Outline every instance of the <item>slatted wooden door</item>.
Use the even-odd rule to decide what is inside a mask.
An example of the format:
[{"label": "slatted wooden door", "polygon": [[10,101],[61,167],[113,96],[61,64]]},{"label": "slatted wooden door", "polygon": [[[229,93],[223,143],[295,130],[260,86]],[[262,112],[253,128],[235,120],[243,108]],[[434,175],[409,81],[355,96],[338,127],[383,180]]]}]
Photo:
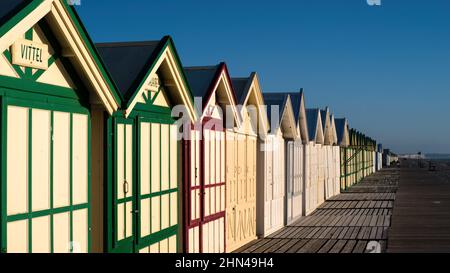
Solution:
[{"label": "slatted wooden door", "polygon": [[267,230],[267,235],[277,230],[283,226],[284,222],[285,184],[285,146],[284,139],[280,136],[274,138],[273,146],[272,159],[273,168],[272,187],[272,194],[273,195],[269,196],[271,205],[270,206],[270,224]]},{"label": "slatted wooden door", "polygon": [[2,209],[1,220],[2,252],[17,253],[47,253],[90,252],[90,176],[89,154],[90,150],[90,122],[88,111],[83,109],[52,105],[4,98],[2,106],[2,169],[1,190]]},{"label": "slatted wooden door", "polygon": [[226,220],[227,251],[232,251],[243,245],[256,237],[256,141],[256,137],[232,132],[227,132],[226,151],[226,179],[227,183],[226,206],[227,215]]},{"label": "slatted wooden door", "polygon": [[295,172],[294,168],[295,163],[294,156],[295,155],[294,150],[294,142],[292,141],[288,141],[286,147],[286,224],[290,223],[293,220],[294,216],[293,200],[294,192],[294,180]]},{"label": "slatted wooden door", "polygon": [[131,120],[117,118],[114,125],[116,134],[114,146],[115,147],[114,166],[115,171],[114,184],[114,220],[113,224],[115,228],[114,241],[115,249],[119,252],[134,252],[135,236],[135,209],[136,211],[134,196],[135,191],[133,169],[134,162],[133,155],[134,136],[133,129],[135,123]]},{"label": "slatted wooden door", "polygon": [[195,138],[190,141],[190,145],[189,152],[191,156],[190,171],[190,181],[188,181],[188,209],[187,214],[188,220],[187,227],[186,250],[192,253],[198,252],[205,253],[220,253],[225,251],[225,147],[225,134],[221,125],[222,121],[217,121],[215,126],[202,128],[203,138],[199,140],[201,134],[197,131],[192,131],[191,136]]},{"label": "slatted wooden door", "polygon": [[173,253],[177,252],[178,244],[178,223],[179,219],[178,206],[178,189],[180,182],[180,142],[177,137],[177,126],[170,121],[164,122],[149,119],[139,118],[138,143],[138,149],[139,167],[137,172],[138,180],[138,184],[136,188],[137,204],[137,230],[136,251],[143,253]]},{"label": "slatted wooden door", "polygon": [[286,223],[290,223],[294,220],[302,215],[303,211],[303,159],[303,146],[300,142],[296,141],[288,141],[286,147],[286,215]]},{"label": "slatted wooden door", "polygon": [[314,211],[317,206],[317,202],[319,177],[319,168],[318,159],[319,161],[318,155],[320,151],[318,145],[313,144],[309,144],[309,179],[308,183],[309,187],[306,193],[307,194],[306,198],[307,202],[306,203],[307,207],[306,210],[306,214],[309,214]]}]

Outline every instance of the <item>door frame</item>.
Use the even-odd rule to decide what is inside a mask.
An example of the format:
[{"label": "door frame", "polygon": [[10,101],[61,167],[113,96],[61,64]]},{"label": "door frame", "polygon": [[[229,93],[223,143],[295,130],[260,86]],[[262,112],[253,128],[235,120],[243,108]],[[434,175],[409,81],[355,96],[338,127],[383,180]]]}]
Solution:
[{"label": "door frame", "polygon": [[[224,165],[226,161],[226,130],[223,125],[224,120],[206,117],[202,120],[200,130],[194,123],[191,127],[191,130],[200,132],[199,149],[199,158],[200,196],[200,219],[191,222],[191,210],[192,206],[191,191],[191,174],[192,162],[189,164],[192,151],[192,140],[185,140],[183,145],[185,149],[184,159],[186,163],[186,168],[184,174],[185,200],[184,207],[185,205],[184,214],[184,239],[183,250],[187,253],[189,250],[189,230],[196,227],[199,227],[199,253],[203,253],[203,225],[210,222],[223,218],[224,220],[224,237],[223,235],[224,252],[226,252],[226,206],[224,210],[211,215],[205,216],[205,176],[204,172],[205,170],[205,147],[204,134],[205,130],[216,131],[223,132],[224,136],[223,142],[224,142]],[[220,183],[216,183],[213,187],[218,187],[225,186],[224,192],[225,204],[226,202],[226,176],[224,181]],[[205,124],[209,123],[213,121],[213,126],[205,129]],[[220,124],[221,128],[217,129],[217,124]]]},{"label": "door frame", "polygon": [[[66,212],[70,212],[70,237],[72,241],[73,227],[73,211],[79,209],[87,209],[88,224],[87,253],[91,252],[91,198],[91,116],[88,108],[73,102],[65,104],[60,104],[41,101],[43,97],[30,94],[30,98],[40,99],[38,101],[21,98],[10,97],[4,95],[0,97],[0,107],[1,145],[0,152],[2,160],[1,159],[0,202],[0,253],[7,252],[7,223],[21,219],[29,221],[28,232],[28,237],[31,234],[30,223],[34,217],[46,216],[50,216],[50,228],[53,233],[53,218],[56,213]],[[50,168],[49,173],[50,179],[49,183],[50,187],[49,193],[50,197],[50,209],[38,211],[30,211],[31,204],[28,204],[28,212],[17,215],[7,216],[7,173],[7,111],[8,106],[13,106],[29,108],[29,115],[32,115],[30,110],[35,109],[50,111],[51,117],[51,125],[52,129],[50,147]],[[72,194],[70,191],[70,205],[62,208],[53,208],[53,176],[52,172],[53,168],[53,120],[54,112],[62,112],[70,114],[70,135],[70,150],[72,155],[72,138],[73,140],[72,130],[73,114],[80,114],[87,115],[87,188],[87,204],[72,205]],[[31,173],[29,171],[27,195],[29,200],[31,193]],[[1,93],[15,91],[6,87],[0,87]],[[32,253],[32,242],[28,240],[28,252]],[[71,190],[73,183],[72,174],[69,180]],[[51,238],[50,252],[53,252],[53,244]],[[70,163],[70,175],[73,167]],[[29,159],[27,164],[31,164],[31,159]],[[31,140],[29,137],[28,141],[30,144]],[[28,135],[32,134],[29,130]],[[28,154],[32,153],[28,150]],[[72,157],[69,161],[72,162]]]}]

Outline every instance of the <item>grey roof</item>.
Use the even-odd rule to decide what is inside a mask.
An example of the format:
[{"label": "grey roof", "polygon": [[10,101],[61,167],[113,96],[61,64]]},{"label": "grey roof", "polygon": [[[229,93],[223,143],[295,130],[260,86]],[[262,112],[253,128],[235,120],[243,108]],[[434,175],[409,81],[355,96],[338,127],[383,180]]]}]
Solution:
[{"label": "grey roof", "polygon": [[295,122],[296,120],[296,125],[298,125],[300,119],[299,114],[300,116],[301,97],[301,92],[290,92],[288,93],[290,96],[294,114]]},{"label": "grey roof", "polygon": [[2,25],[13,16],[18,12],[25,6],[31,2],[30,0],[1,0],[0,3],[0,25]]},{"label": "grey roof", "polygon": [[188,82],[191,88],[194,97],[199,97],[203,98],[207,96],[207,93],[211,90],[209,90],[213,80],[216,75],[220,65],[213,66],[191,67],[184,67],[184,71]]},{"label": "grey roof", "polygon": [[308,131],[309,138],[310,140],[314,140],[316,139],[317,127],[319,115],[319,109],[306,109],[306,115],[307,119]]},{"label": "grey roof", "polygon": [[336,131],[338,139],[338,143],[341,143],[343,139],[344,135],[345,127],[346,123],[346,119],[345,118],[341,118],[339,119],[335,119],[335,123]]},{"label": "grey roof", "polygon": [[246,89],[247,85],[251,78],[249,77],[245,78],[233,78],[231,79],[232,83],[236,96],[237,100],[238,100],[237,103],[242,105],[247,95],[247,91]]},{"label": "grey roof", "polygon": [[121,93],[125,99],[130,99],[148,72],[151,65],[157,57],[157,55],[163,44],[163,40],[156,41],[134,42],[108,43],[100,43],[96,44],[97,49],[104,63]]},{"label": "grey roof", "polygon": [[287,98],[290,96],[286,93],[272,92],[274,93],[263,93],[263,98],[267,108],[267,114],[269,125],[272,126],[271,121],[272,123],[272,106],[278,106],[278,115],[279,119],[278,122],[278,126],[281,125],[281,121],[283,112],[286,106],[287,100]]}]

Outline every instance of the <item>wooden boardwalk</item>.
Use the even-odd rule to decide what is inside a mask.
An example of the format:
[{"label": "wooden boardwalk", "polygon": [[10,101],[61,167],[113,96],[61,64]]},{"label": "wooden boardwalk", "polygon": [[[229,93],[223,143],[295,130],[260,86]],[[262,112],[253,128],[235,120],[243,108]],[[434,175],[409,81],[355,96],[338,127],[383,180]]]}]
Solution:
[{"label": "wooden boardwalk", "polygon": [[381,251],[385,251],[387,239],[387,232],[391,222],[391,218],[399,177],[399,169],[387,169],[368,177],[345,192],[328,200],[309,216],[303,217],[296,222],[265,238],[253,241],[234,252],[247,253],[362,253],[367,252],[367,243],[375,241],[381,246]]},{"label": "wooden boardwalk", "polygon": [[434,172],[430,172],[427,168],[420,169],[406,162],[402,162],[402,166],[399,187],[393,212],[392,226],[389,232],[388,252],[393,253],[397,252],[404,253],[412,252],[421,253],[450,253],[450,168],[439,168]]}]

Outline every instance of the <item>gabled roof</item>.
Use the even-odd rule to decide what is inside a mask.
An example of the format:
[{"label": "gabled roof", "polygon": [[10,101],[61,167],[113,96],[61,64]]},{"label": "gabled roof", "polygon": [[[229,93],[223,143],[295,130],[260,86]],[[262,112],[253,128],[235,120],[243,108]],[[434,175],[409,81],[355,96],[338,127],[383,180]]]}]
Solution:
[{"label": "gabled roof", "polygon": [[[294,116],[292,104],[289,94],[285,93],[275,92],[269,93],[263,93],[264,101],[266,103],[268,120],[270,125],[270,133],[276,133],[280,128],[285,137],[294,139],[297,138],[296,122]],[[272,114],[279,115],[277,116],[272,116]],[[276,124],[273,123],[276,122]]]},{"label": "gabled roof", "polygon": [[320,110],[316,108],[317,109],[306,109],[307,122],[308,126],[309,140],[321,144],[323,144],[323,134],[322,121]]},{"label": "gabled roof", "polygon": [[165,43],[164,39],[156,41],[134,42],[104,43],[95,43],[98,51],[114,80],[122,96],[125,100],[129,100],[141,83],[148,71],[148,67],[153,63],[157,55]]},{"label": "gabled roof", "polygon": [[221,82],[223,83],[225,95],[221,98],[224,100],[217,102],[220,104],[230,105],[232,109],[236,125],[240,128],[241,120],[241,116],[236,107],[237,101],[234,89],[225,63],[221,61],[218,65],[210,66],[184,67],[184,72],[191,87],[194,97],[198,97],[202,98],[202,109],[196,109],[202,113],[198,113],[201,120],[206,114],[207,107],[211,101],[212,96],[214,95],[219,88]]},{"label": "gabled roof", "polygon": [[349,145],[350,144],[350,140],[349,137],[350,137],[348,121],[346,118],[338,118],[340,119],[335,119],[335,124],[337,137],[337,141],[338,145],[345,147]]},{"label": "gabled roof", "polygon": [[137,42],[101,43],[96,44],[100,54],[118,87],[120,93],[124,100],[125,115],[128,116],[132,111],[139,98],[140,94],[145,91],[151,79],[151,75],[158,75],[162,81],[168,83],[166,92],[175,104],[180,104],[186,106],[191,120],[193,121],[197,119],[193,101],[193,96],[185,75],[173,41],[170,36],[164,36],[161,40]]},{"label": "gabled roof", "polygon": [[244,105],[245,101],[248,96],[250,92],[250,86],[252,83],[252,76],[254,73],[249,77],[235,78],[230,79],[232,80],[233,87],[235,91],[237,102],[238,104],[243,105]]},{"label": "gabled roof", "polygon": [[289,92],[288,94],[290,95],[294,112],[295,119],[297,124],[297,128],[298,130],[303,143],[307,143],[309,141],[308,124],[307,126],[306,114],[305,109],[306,111],[304,95],[303,89],[299,89],[301,90],[298,92]]},{"label": "gabled roof", "polygon": [[4,23],[31,2],[30,0],[24,1],[26,0],[1,0],[0,3],[0,26]]},{"label": "gabled roof", "polygon": [[117,94],[116,89],[102,63],[94,46],[74,8],[68,4],[66,0],[28,0],[24,1],[10,0],[0,0],[0,52],[2,52],[41,20],[46,20],[52,31],[64,47],[70,61],[75,68],[81,75],[80,77],[89,89],[94,91],[100,102],[111,115],[116,110],[120,107],[121,101],[120,96]]},{"label": "gabled roof", "polygon": [[212,66],[184,67],[184,71],[191,87],[194,97],[198,97],[205,98],[211,91],[211,86],[214,80],[219,76],[220,70],[220,64]]},{"label": "gabled roof", "polygon": [[336,127],[335,123],[335,119],[333,114],[330,114],[330,128],[332,136],[332,145],[337,145],[338,143]]},{"label": "gabled roof", "polygon": [[[231,78],[233,85],[238,102],[238,104],[242,107],[240,111],[242,117],[246,108],[249,104],[255,105],[258,109],[259,116],[258,121],[259,122],[258,126],[261,125],[262,129],[257,132],[265,134],[269,131],[269,123],[263,95],[260,85],[258,77],[256,72],[252,72],[249,77],[235,78]],[[253,98],[252,102],[249,101]]]},{"label": "gabled roof", "polygon": [[322,124],[322,128],[324,136],[324,144],[327,145],[331,145],[332,143],[332,136],[330,120],[330,112],[328,107],[324,108],[326,109],[320,111]]}]

